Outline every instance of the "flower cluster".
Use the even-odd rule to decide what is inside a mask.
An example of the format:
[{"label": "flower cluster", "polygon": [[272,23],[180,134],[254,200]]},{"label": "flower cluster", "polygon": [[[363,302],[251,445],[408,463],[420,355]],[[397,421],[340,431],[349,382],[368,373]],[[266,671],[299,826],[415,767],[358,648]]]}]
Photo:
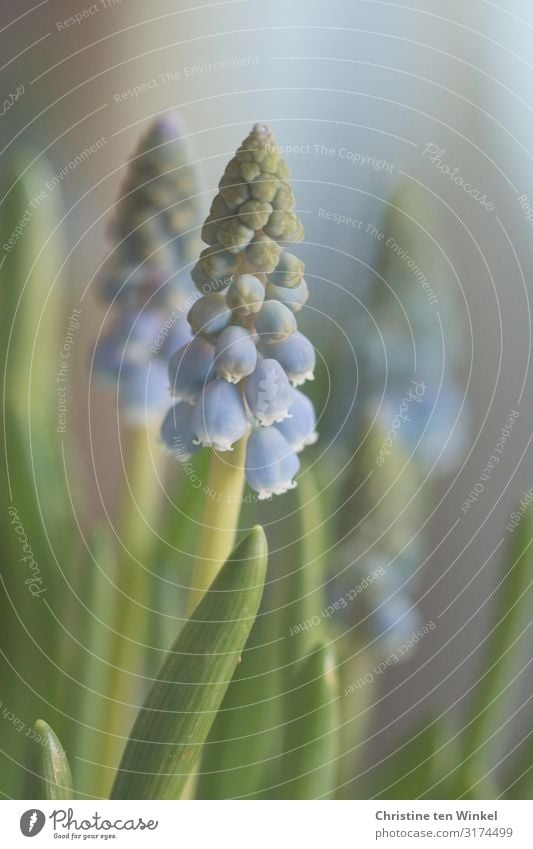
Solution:
[{"label": "flower cluster", "polygon": [[179,401],[168,413],[162,427],[162,440],[184,461],[203,445],[229,452],[237,441],[247,436],[245,469],[247,481],[261,499],[287,491],[295,485],[293,479],[299,467],[297,454],[316,439],[313,403],[295,387],[314,376],[315,354],[312,344],[297,330],[296,315],[308,298],[303,262],[285,247],[303,237],[302,223],[294,210],[294,196],[287,180],[289,173],[269,128],[257,123],[228,164],[201,234],[207,244],[191,274],[200,295],[187,315],[195,337],[174,354],[169,365],[171,392]]},{"label": "flower cluster", "polygon": [[120,403],[128,422],[144,421],[147,415],[157,421],[168,406],[168,382],[166,365],[171,352],[192,338],[186,316],[194,291],[188,274],[181,270],[192,257],[196,247],[195,234],[198,221],[198,208],[195,171],[191,166],[180,120],[169,112],[156,120],[141,139],[130,161],[110,229],[114,249],[102,275],[100,289],[101,298],[109,305],[110,325],[103,332],[96,346],[94,363],[97,376],[112,386],[118,386]]}]

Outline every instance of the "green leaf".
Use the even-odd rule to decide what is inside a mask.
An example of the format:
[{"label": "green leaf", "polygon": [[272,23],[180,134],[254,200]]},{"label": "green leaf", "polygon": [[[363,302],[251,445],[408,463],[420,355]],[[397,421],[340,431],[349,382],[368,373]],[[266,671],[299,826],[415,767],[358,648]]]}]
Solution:
[{"label": "green leaf", "polygon": [[279,589],[279,601],[284,617],[283,634],[287,638],[284,650],[288,687],[294,674],[294,667],[289,665],[308,655],[312,648],[328,634],[322,613],[326,605],[324,589],[326,553],[329,549],[325,518],[327,512],[322,501],[319,485],[310,469],[306,469],[299,480],[296,496],[298,500],[299,539],[296,554],[287,557],[286,572]]},{"label": "green leaf", "polygon": [[213,725],[203,753],[198,783],[197,797],[203,799],[233,799],[241,797],[257,798],[263,788],[268,785],[268,777],[273,759],[279,755],[282,724],[283,698],[280,670],[281,663],[278,640],[276,640],[276,613],[269,610],[270,599],[265,598],[243,653],[242,663],[238,666]]},{"label": "green leaf", "polygon": [[531,567],[533,559],[533,511],[527,510],[523,515],[515,532],[509,559],[505,566],[505,573],[498,587],[498,603],[494,615],[495,623],[485,643],[485,663],[474,690],[470,707],[470,720],[465,727],[463,735],[462,782],[476,798],[492,798],[496,791],[493,778],[488,773],[497,761],[497,751],[506,728],[510,709],[509,704],[517,685],[513,680],[527,660],[530,620],[528,609],[531,596]]},{"label": "green leaf", "polygon": [[75,753],[72,763],[76,788],[82,794],[90,796],[102,796],[105,786],[109,787],[109,770],[97,765],[106,763],[106,722],[108,718],[109,704],[107,693],[110,677],[117,672],[111,664],[114,625],[116,621],[117,595],[112,589],[112,582],[116,580],[116,550],[114,537],[109,527],[102,525],[94,528],[91,537],[91,549],[82,560],[83,568],[77,594],[82,602],[76,605],[73,612],[75,621],[70,629],[74,646],[68,665],[73,680],[68,682],[65,703],[70,714],[76,718],[76,722],[71,722],[64,740],[69,750]]},{"label": "green leaf", "polygon": [[406,742],[398,744],[397,748],[375,769],[371,793],[372,797],[388,799],[417,799],[424,795],[433,782],[433,758],[436,746],[437,732],[437,722],[428,720],[417,729],[413,730]]},{"label": "green leaf", "polygon": [[505,770],[501,783],[503,788],[503,798],[510,799],[531,799],[533,796],[533,732],[529,732],[525,738],[520,743],[517,756],[514,758],[510,769]]},{"label": "green leaf", "polygon": [[64,750],[58,738],[50,726],[44,720],[37,720],[33,726],[34,737],[30,740],[28,756],[28,781],[27,798],[32,799],[55,800],[73,799],[72,780],[68,761]]},{"label": "green leaf", "polygon": [[287,498],[287,510],[297,513],[299,540],[294,541],[294,523],[288,523],[286,545],[278,533],[278,559],[282,559],[283,577],[274,583],[275,590],[267,592],[243,654],[243,660],[236,672],[212,728],[203,755],[198,784],[198,797],[204,799],[268,798],[283,744],[283,721],[286,714],[284,691],[291,688],[295,663],[310,651],[322,632],[323,625],[307,630],[305,625],[291,635],[291,628],[319,615],[325,606],[323,595],[324,566],[323,559],[327,546],[324,530],[324,514],[320,502],[320,490],[310,471],[306,470],[295,493]]},{"label": "green leaf", "polygon": [[262,528],[256,525],[250,533],[236,548],[188,620],[167,656],[134,725],[121,762],[111,796],[116,799],[178,799],[189,777],[194,771],[204,743],[241,656],[259,607],[266,575],[267,555],[266,539]]},{"label": "green leaf", "polygon": [[280,762],[277,793],[279,797],[289,799],[303,799],[332,798],[336,783],[338,747],[338,685],[333,651],[324,644],[299,663],[292,690],[288,695],[288,721],[285,728],[283,755]]}]

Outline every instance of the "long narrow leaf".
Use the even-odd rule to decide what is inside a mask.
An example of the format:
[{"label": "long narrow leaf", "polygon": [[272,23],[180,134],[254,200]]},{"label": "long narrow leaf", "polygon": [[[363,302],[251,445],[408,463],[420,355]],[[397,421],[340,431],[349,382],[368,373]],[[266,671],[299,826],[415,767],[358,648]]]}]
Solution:
[{"label": "long narrow leaf", "polygon": [[262,594],[266,574],[267,552],[266,538],[261,527],[257,525],[238,546],[223,567],[182,630],[167,657],[136,721],[126,747],[112,792],[112,798],[139,799],[178,799],[189,777],[193,773],[204,743],[239,660],[257,613]]},{"label": "long narrow leaf", "polygon": [[302,799],[331,798],[335,789],[337,769],[336,759],[338,754],[338,728],[337,709],[338,691],[334,654],[326,645],[322,645],[301,662],[288,699],[288,721],[285,730],[284,753],[280,763],[278,794],[284,799]]},{"label": "long narrow leaf", "polygon": [[294,535],[293,525],[287,528],[287,545],[280,544],[279,558],[285,574],[275,585],[273,592],[267,592],[243,654],[243,661],[238,667],[210,733],[203,755],[198,784],[198,796],[203,799],[268,798],[283,743],[283,723],[286,711],[284,691],[291,688],[295,662],[310,651],[324,627],[305,624],[316,621],[325,605],[322,586],[324,573],[323,555],[327,548],[324,530],[324,512],[321,508],[319,488],[310,471],[306,469],[292,498],[288,497],[288,511],[297,511],[299,526],[299,539],[295,544],[289,535]]},{"label": "long narrow leaf", "polygon": [[531,625],[528,616],[528,604],[531,594],[531,565],[533,561],[533,512],[529,510],[524,513],[516,531],[499,594],[499,603],[495,612],[495,624],[486,645],[485,663],[474,691],[470,709],[471,719],[465,728],[463,739],[463,760],[462,764],[463,782],[466,787],[471,786],[475,796],[485,799],[493,790],[485,784],[493,759],[493,753],[497,750],[509,711],[509,702],[513,692],[513,679],[524,664],[528,638],[524,637]]},{"label": "long narrow leaf", "polygon": [[73,798],[71,773],[67,757],[58,738],[50,726],[44,720],[37,720],[34,725],[33,730],[34,735],[29,744],[28,761],[28,788],[27,797],[31,799],[56,800],[65,800]]}]

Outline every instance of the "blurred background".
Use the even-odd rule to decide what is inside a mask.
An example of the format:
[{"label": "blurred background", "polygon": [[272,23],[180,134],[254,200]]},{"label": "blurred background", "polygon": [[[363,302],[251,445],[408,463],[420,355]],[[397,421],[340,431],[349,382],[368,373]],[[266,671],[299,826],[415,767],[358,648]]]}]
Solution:
[{"label": "blurred background", "polygon": [[[54,324],[57,358],[40,366],[41,392],[56,405],[56,375],[71,312],[77,310],[66,381],[66,432],[55,434],[50,453],[62,455],[71,511],[80,541],[94,520],[111,525],[123,475],[116,396],[96,388],[89,371],[96,337],[109,318],[97,291],[99,274],[110,249],[106,231],[128,160],[151,121],[160,113],[176,109],[184,119],[191,157],[199,174],[198,201],[204,218],[227,160],[257,120],[271,124],[290,169],[306,236],[300,250],[311,295],[300,324],[316,346],[323,367],[311,393],[322,418],[314,462],[325,491],[346,462],[358,470],[358,435],[365,413],[377,402],[386,433],[412,380],[425,384],[426,417],[407,445],[406,468],[416,461],[417,482],[389,509],[412,509],[408,543],[421,542],[402,581],[417,612],[405,633],[431,622],[435,627],[403,661],[387,665],[371,704],[362,771],[394,750],[422,715],[443,711],[460,725],[493,626],[496,592],[514,532],[505,529],[519,501],[533,484],[530,279],[533,265],[532,68],[533,13],[528,2],[387,2],[383,0],[228,1],[199,4],[154,0],[148,5],[116,0],[29,3],[5,1],[2,8],[2,89],[6,97],[0,125],[0,150],[5,173],[13,156],[26,163],[45,156],[58,180],[41,201],[44,217],[59,205],[64,248],[27,339],[34,342]],[[530,733],[532,685],[528,618],[520,640],[506,720],[492,757],[494,766]],[[347,553],[335,550],[329,601],[343,593]],[[55,484],[42,463],[34,465],[34,486],[41,504]],[[272,547],[282,538],[283,508],[273,508],[267,532]],[[335,536],[350,529],[349,510],[339,524],[334,505],[322,516]],[[18,743],[6,733],[3,755],[7,764],[18,760]],[[27,670],[5,668],[10,683],[32,680]],[[73,550],[58,553],[58,571],[65,572]],[[11,352],[5,371],[15,375],[20,364]],[[402,275],[410,277],[411,295],[398,287]],[[28,374],[21,370],[19,389],[28,394]],[[376,539],[382,531],[381,518],[367,532]],[[2,204],[8,201],[12,185],[4,185]],[[53,318],[60,302],[64,319]],[[69,625],[65,614],[67,654]]]}]

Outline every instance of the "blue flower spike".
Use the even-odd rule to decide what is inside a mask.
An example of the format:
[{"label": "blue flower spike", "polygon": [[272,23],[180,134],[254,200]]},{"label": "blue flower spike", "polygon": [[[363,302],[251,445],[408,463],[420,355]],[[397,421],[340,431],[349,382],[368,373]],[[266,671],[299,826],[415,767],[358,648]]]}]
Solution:
[{"label": "blue flower spike", "polygon": [[[245,471],[247,481],[261,499],[288,491],[296,485],[294,478],[300,468],[297,454],[316,440],[316,419],[311,401],[293,388],[314,376],[315,352],[310,342],[297,329],[296,314],[301,312],[309,296],[302,261],[284,246],[303,239],[303,226],[294,210],[295,199],[288,181],[289,173],[269,127],[257,123],[227,165],[201,234],[207,244],[190,274],[201,296],[187,314],[195,338],[171,359],[169,373],[173,395],[193,405],[190,423],[196,447],[206,446],[218,451],[231,451],[239,440],[247,437]],[[187,445],[189,423],[183,412],[184,441]],[[177,436],[166,418],[166,428],[175,440]]]},{"label": "blue flower spike", "polygon": [[183,306],[194,292],[190,277],[183,269],[197,251],[196,236],[198,221],[197,179],[190,158],[183,126],[179,117],[170,112],[156,119],[142,137],[126,169],[124,180],[109,229],[113,249],[103,270],[99,286],[100,298],[110,306],[111,323],[97,344],[94,359],[96,376],[108,386],[117,388],[121,411],[126,422],[133,425],[144,424],[155,417],[159,419],[169,407],[167,365],[169,355],[192,337]]}]

